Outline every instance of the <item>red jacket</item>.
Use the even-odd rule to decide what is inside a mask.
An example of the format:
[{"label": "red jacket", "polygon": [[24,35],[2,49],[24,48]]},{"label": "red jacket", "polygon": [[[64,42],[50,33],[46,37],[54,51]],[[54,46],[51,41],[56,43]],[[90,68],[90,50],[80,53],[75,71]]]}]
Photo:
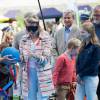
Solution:
[{"label": "red jacket", "polygon": [[69,83],[72,83],[73,80],[74,82],[76,78],[75,63],[75,58],[71,59],[71,57],[70,59],[68,55],[64,53],[65,54],[63,54],[57,58],[56,65],[55,63],[55,68],[53,74],[53,82],[55,86],[60,85],[65,85]]}]

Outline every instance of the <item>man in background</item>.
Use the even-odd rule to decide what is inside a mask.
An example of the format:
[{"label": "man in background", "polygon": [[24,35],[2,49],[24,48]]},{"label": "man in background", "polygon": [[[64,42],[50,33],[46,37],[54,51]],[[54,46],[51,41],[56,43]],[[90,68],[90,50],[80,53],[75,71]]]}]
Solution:
[{"label": "man in background", "polygon": [[[100,5],[98,5],[94,8],[93,15],[93,21],[95,28],[96,33],[99,39],[100,42]],[[100,100],[100,66],[99,69],[99,75],[98,73],[99,78],[99,82],[97,90],[98,100]]]},{"label": "man in background", "polygon": [[65,52],[66,48],[67,48],[68,40],[72,38],[77,38],[79,35],[79,30],[75,24],[74,25],[75,19],[75,15],[73,11],[71,10],[67,10],[69,11],[64,12],[63,16],[64,26],[59,30],[55,33],[54,40],[52,44],[53,48],[52,49],[52,53],[54,60],[55,63],[56,58],[60,55]]}]

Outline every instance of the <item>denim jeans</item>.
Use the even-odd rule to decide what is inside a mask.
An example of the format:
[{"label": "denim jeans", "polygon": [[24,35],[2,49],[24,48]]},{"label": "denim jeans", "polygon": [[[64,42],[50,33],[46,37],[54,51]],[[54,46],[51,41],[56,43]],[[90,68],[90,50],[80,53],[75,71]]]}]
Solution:
[{"label": "denim jeans", "polygon": [[29,89],[28,96],[28,100],[42,100],[41,97],[41,96],[38,84],[38,80],[36,68],[31,68],[30,66],[29,71]]},{"label": "denim jeans", "polygon": [[87,100],[97,100],[97,96],[96,92],[98,84],[99,81],[98,76],[87,76],[82,78],[82,83],[78,83],[76,88],[75,99],[76,100],[85,100],[83,99],[86,94],[86,96]]},{"label": "denim jeans", "polygon": [[[31,68],[30,66],[29,71],[29,86],[28,99],[24,99],[27,100],[47,100],[48,97],[46,96],[47,97],[43,97],[40,91],[40,87],[39,87],[37,73],[36,68]],[[26,98],[27,98],[27,97],[26,96]]]}]

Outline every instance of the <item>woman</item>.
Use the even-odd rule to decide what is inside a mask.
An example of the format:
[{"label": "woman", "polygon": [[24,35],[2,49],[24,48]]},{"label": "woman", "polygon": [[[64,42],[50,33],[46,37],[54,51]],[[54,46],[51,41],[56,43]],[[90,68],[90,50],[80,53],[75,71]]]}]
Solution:
[{"label": "woman", "polygon": [[[18,74],[19,66],[18,66],[18,62],[20,61],[20,54],[19,54],[19,51],[12,47],[6,47],[6,44],[3,43],[0,45],[1,47],[0,47],[0,50],[1,50],[1,58],[0,58],[0,76],[2,76],[0,77],[0,87],[3,88],[4,91],[0,91],[1,95],[3,92],[6,93],[7,92],[9,94],[9,100],[12,100],[13,97],[13,86],[12,86],[15,83],[16,84],[17,81],[16,79],[17,79],[17,76],[19,73]],[[5,97],[6,99],[3,100],[8,100],[7,97],[8,97],[8,94],[7,97]],[[6,87],[5,89],[4,87]],[[8,84],[10,84],[8,85]],[[13,82],[14,81],[14,82]],[[5,92],[4,91],[5,91]]]},{"label": "woman", "polygon": [[91,22],[88,22],[84,23],[82,28],[83,28],[82,32],[84,35],[84,39],[82,43],[82,45],[80,49],[80,50],[76,63],[77,80],[78,81],[76,90],[75,99],[76,100],[83,100],[84,96],[86,95],[87,100],[97,100],[97,97],[96,92],[99,79],[98,78],[98,69],[100,62],[100,48],[97,36],[96,37],[95,29],[92,23]]},{"label": "woman", "polygon": [[[52,77],[50,79],[51,74],[48,74],[51,73],[51,69],[50,69],[49,65],[51,56],[50,50],[51,46],[51,42],[50,42],[48,33],[44,32],[41,33],[40,30],[39,21],[36,15],[34,15],[30,13],[31,14],[27,14],[25,17],[26,33],[28,33],[24,36],[23,37],[20,43],[20,50],[23,60],[26,63],[23,63],[23,82],[22,93],[24,97],[24,100],[45,100],[47,99],[47,96],[52,92],[49,92],[53,90],[52,83],[51,81],[50,81]],[[49,81],[46,79],[42,79],[43,77],[42,78],[43,74],[45,78],[48,78],[50,82],[47,83],[51,83],[47,86],[46,85],[47,85],[46,83],[44,84],[43,81],[44,80]],[[51,90],[47,91],[49,86]],[[45,76],[44,73],[46,71],[43,70],[46,70],[48,73],[45,73]],[[45,69],[46,67],[48,69]],[[41,85],[43,83],[44,85]],[[49,68],[50,70],[48,70]],[[44,99],[45,97],[46,99]],[[39,99],[38,98],[39,96]]]}]

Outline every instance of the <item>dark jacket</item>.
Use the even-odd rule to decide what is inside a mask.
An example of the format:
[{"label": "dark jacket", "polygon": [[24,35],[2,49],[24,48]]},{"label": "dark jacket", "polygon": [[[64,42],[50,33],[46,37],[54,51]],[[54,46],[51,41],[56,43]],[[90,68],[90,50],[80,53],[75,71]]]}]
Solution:
[{"label": "dark jacket", "polygon": [[83,50],[79,53],[76,63],[76,72],[80,77],[89,76],[96,76],[98,73],[98,69],[100,61],[100,49],[99,45],[94,45],[90,43],[89,44],[85,46]]},{"label": "dark jacket", "polygon": [[98,24],[94,24],[96,33],[96,34],[98,37],[100,41],[100,24],[96,25]]}]

